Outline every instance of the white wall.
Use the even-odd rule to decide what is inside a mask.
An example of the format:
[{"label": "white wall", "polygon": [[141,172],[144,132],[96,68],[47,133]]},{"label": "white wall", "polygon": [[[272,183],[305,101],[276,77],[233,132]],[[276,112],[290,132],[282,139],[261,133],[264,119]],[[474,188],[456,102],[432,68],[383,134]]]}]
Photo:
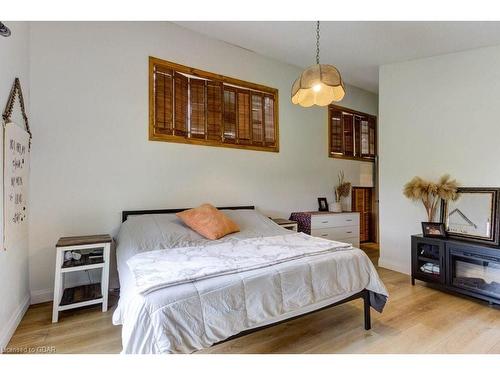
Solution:
[{"label": "white wall", "polygon": [[[25,242],[19,243],[7,251],[0,250],[0,353],[8,342],[29,304],[28,238]],[[2,112],[7,101],[15,77],[19,77],[22,86],[25,103],[29,113],[29,25],[25,22],[4,22],[11,29],[12,35],[7,38],[0,36],[0,108]],[[17,101],[15,110],[11,118],[16,123],[23,124]],[[0,225],[3,225],[3,206],[3,184],[0,183]],[[0,165],[3,165],[3,137],[0,137]]]},{"label": "white wall", "polygon": [[[325,109],[305,109],[291,105],[289,97],[291,84],[299,73],[298,69],[198,34],[170,23],[114,23],[33,23],[31,29],[31,82],[33,135],[31,241],[31,288],[34,299],[38,301],[50,299],[53,280],[54,245],[59,236],[99,233],[115,233],[119,225],[121,211],[127,209],[190,207],[205,202],[221,205],[254,204],[269,215],[288,217],[290,211],[316,209],[318,196],[328,196],[331,200],[337,173],[341,168],[353,183],[358,183],[360,162],[334,160],[327,157],[327,115]],[[149,55],[225,75],[278,88],[280,92],[280,153],[271,153],[148,141],[148,59]],[[377,95],[352,87],[347,87],[347,95],[341,105],[377,115]]]},{"label": "white wall", "polygon": [[381,254],[380,265],[406,273],[410,273],[410,234],[421,233],[420,221],[425,221],[425,212],[421,205],[408,201],[402,194],[402,186],[415,175],[435,179],[448,172],[464,186],[500,186],[499,140],[500,136],[499,104],[500,98],[500,47],[492,47],[380,67],[379,101],[380,211]]}]

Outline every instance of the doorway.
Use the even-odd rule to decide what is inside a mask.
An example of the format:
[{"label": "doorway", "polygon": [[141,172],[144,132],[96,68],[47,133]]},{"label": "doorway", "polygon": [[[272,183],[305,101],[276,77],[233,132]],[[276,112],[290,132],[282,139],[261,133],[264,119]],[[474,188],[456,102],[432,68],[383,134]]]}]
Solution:
[{"label": "doorway", "polygon": [[352,204],[351,202],[352,211],[360,213],[360,242],[363,243],[370,242],[377,243],[377,218],[375,204],[375,192],[373,187],[353,187],[352,190]]},{"label": "doorway", "polygon": [[378,214],[375,188],[369,187],[352,187],[352,199],[351,206],[353,211],[360,213],[360,247],[368,256],[374,265],[378,265],[379,252],[378,237]]}]

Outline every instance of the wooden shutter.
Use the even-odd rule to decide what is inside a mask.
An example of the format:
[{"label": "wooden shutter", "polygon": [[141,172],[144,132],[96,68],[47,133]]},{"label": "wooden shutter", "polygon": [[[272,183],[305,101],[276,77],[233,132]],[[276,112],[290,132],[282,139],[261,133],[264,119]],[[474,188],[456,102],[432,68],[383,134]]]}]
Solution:
[{"label": "wooden shutter", "polygon": [[330,153],[343,153],[343,147],[342,124],[342,112],[334,110],[330,110]]},{"label": "wooden shutter", "polygon": [[364,117],[361,122],[361,156],[365,157],[369,155],[369,129],[368,120]]},{"label": "wooden shutter", "polygon": [[354,156],[354,148],[353,127],[353,123],[354,117],[352,114],[343,112],[342,117],[343,121],[343,131],[344,155],[349,156]]},{"label": "wooden shutter", "polygon": [[190,112],[190,133],[191,137],[198,138],[205,138],[206,116],[206,107],[205,80],[195,79],[191,78],[189,81],[190,93],[189,92]]},{"label": "wooden shutter", "polygon": [[236,89],[232,88],[233,87],[224,86],[224,103],[223,107],[224,109],[223,124],[223,128],[224,142],[235,143],[236,139],[236,116],[237,112],[236,103]]},{"label": "wooden shutter", "polygon": [[266,145],[274,145],[276,137],[275,132],[275,128],[274,105],[274,101],[273,97],[266,95],[264,98],[264,121],[265,141]]},{"label": "wooden shutter", "polygon": [[251,138],[250,115],[250,93],[248,90],[244,90],[238,89],[237,94],[237,111],[238,125],[237,127],[238,131],[237,133],[238,143],[245,144],[251,143]]},{"label": "wooden shutter", "polygon": [[263,98],[261,94],[253,93],[251,101],[252,117],[252,138],[253,144],[262,144],[264,140],[264,136],[263,105]]},{"label": "wooden shutter", "polygon": [[188,78],[181,74],[175,72],[174,77],[174,111],[174,134],[176,135],[187,136],[188,130]]},{"label": "wooden shutter", "polygon": [[361,125],[361,117],[356,115],[355,117],[354,115],[354,156],[359,157],[361,156],[361,135],[360,131]]},{"label": "wooden shutter", "polygon": [[369,134],[369,156],[371,157],[375,157],[376,153],[376,136],[375,123],[375,119],[371,117],[368,122]]},{"label": "wooden shutter", "polygon": [[373,190],[372,188],[354,187],[352,189],[352,210],[360,213],[360,242],[365,242],[371,240],[372,216],[372,206],[371,208]]},{"label": "wooden shutter", "polygon": [[214,81],[207,81],[207,139],[212,140],[221,140],[222,138],[222,83]]},{"label": "wooden shutter", "polygon": [[154,76],[154,123],[155,131],[165,134],[172,134],[173,128],[173,83],[172,70],[156,68]]}]

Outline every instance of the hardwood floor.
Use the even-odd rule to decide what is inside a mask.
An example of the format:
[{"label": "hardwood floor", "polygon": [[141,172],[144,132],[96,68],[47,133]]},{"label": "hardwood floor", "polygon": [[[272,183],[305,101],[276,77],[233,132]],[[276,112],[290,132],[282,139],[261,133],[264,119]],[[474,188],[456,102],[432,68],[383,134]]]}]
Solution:
[{"label": "hardwood floor", "polygon": [[[426,287],[420,281],[412,288],[409,276],[381,268],[379,272],[390,293],[390,299],[383,313],[372,312],[372,331],[363,330],[362,301],[356,301],[319,312],[203,350],[198,353],[495,353],[500,354],[500,311],[481,302],[448,294]],[[69,311],[61,314],[59,323],[51,324],[51,304],[45,303],[30,307],[10,342],[6,350],[26,352],[28,348],[47,347],[58,353],[118,353],[121,349],[120,327],[111,325],[112,308],[106,313],[101,313],[98,307]],[[116,297],[109,300],[116,305]]]},{"label": "hardwood floor", "polygon": [[378,243],[370,242],[360,243],[360,248],[366,253],[374,265],[377,266],[379,257],[380,256],[379,245]]}]

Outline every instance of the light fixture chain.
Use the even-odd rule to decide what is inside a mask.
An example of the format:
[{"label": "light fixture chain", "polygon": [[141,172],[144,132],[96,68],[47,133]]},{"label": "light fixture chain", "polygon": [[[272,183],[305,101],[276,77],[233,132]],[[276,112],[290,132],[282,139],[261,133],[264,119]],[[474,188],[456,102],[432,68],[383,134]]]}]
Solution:
[{"label": "light fixture chain", "polygon": [[317,49],[316,54],[316,63],[319,64],[320,60],[320,21],[317,21],[316,36],[317,40],[316,45]]}]

